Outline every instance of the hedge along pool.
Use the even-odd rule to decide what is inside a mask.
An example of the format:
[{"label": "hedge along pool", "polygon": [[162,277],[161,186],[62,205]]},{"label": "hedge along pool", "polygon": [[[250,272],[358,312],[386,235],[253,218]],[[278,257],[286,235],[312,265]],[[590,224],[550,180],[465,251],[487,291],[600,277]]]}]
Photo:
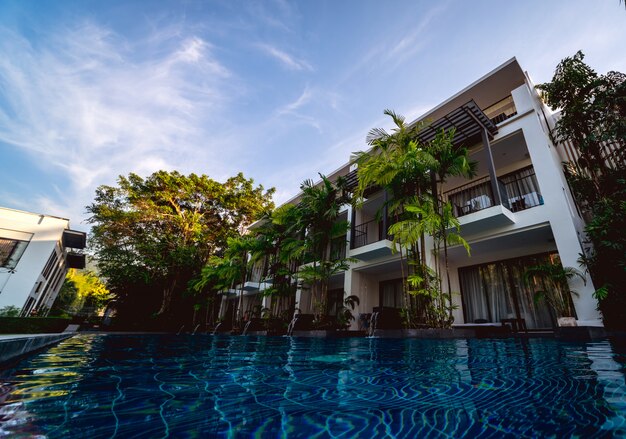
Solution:
[{"label": "hedge along pool", "polygon": [[626,435],[626,397],[625,372],[626,349],[611,342],[566,343],[548,339],[478,339],[434,340],[412,339],[323,339],[278,337],[138,335],[79,335],[22,362],[3,373],[0,394],[0,436],[23,437],[295,437],[519,437],[568,436],[595,437]]}]

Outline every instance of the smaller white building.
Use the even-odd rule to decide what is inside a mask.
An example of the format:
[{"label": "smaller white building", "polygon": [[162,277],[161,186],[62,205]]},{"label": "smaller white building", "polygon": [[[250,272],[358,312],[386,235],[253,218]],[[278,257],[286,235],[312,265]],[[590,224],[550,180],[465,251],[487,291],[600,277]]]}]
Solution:
[{"label": "smaller white building", "polygon": [[68,219],[16,210],[0,207],[0,308],[7,306],[15,306],[21,308],[21,316],[37,315],[42,316],[47,315],[59,292],[69,268],[85,268],[85,256],[75,251],[86,248],[86,233],[71,230]]}]

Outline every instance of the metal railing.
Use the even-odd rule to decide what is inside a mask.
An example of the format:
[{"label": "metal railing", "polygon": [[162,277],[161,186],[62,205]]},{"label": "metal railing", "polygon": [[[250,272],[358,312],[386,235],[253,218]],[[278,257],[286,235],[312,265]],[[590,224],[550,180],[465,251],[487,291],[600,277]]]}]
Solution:
[{"label": "metal railing", "polygon": [[387,238],[387,234],[383,232],[382,221],[372,220],[354,226],[353,239],[351,243],[351,248],[354,249],[382,240],[383,238]]},{"label": "metal railing", "polygon": [[459,217],[485,209],[494,205],[494,198],[490,177],[483,177],[444,193],[444,197],[453,205],[455,215]]},{"label": "metal railing", "polygon": [[[514,212],[523,210],[543,204],[543,200],[535,177],[534,168],[530,166],[500,177],[497,181],[502,205]],[[459,217],[485,209],[494,205],[494,197],[490,178],[486,176],[446,192],[444,194],[454,207],[455,215]]]},{"label": "metal railing", "polygon": [[507,200],[510,204],[509,209],[514,212],[520,211],[540,205],[544,204],[543,198],[539,190],[535,175],[534,168],[530,166],[505,175],[500,178],[504,185],[508,197]]}]

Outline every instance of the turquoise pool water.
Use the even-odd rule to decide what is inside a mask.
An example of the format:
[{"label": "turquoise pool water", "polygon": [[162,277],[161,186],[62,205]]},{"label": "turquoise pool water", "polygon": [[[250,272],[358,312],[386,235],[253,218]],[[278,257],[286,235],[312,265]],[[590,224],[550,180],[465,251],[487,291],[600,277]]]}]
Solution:
[{"label": "turquoise pool water", "polygon": [[292,437],[296,438],[401,437],[610,437],[626,435],[625,349],[608,341],[579,344],[558,342],[548,339],[397,340],[393,339],[316,339],[277,337],[78,335],[3,372],[0,393],[0,436],[65,438],[136,437]]}]

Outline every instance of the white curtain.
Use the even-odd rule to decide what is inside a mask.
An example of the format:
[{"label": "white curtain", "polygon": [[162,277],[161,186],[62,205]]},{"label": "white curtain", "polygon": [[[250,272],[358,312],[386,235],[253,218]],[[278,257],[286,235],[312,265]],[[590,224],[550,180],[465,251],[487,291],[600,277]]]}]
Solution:
[{"label": "white curtain", "polygon": [[482,321],[497,323],[503,319],[518,318],[515,303],[519,308],[519,317],[525,319],[527,328],[532,329],[553,327],[553,320],[545,303],[534,303],[534,292],[525,286],[523,279],[523,273],[530,266],[548,260],[548,255],[495,262],[474,267],[462,268],[459,272],[465,319],[466,323],[474,323]]}]

